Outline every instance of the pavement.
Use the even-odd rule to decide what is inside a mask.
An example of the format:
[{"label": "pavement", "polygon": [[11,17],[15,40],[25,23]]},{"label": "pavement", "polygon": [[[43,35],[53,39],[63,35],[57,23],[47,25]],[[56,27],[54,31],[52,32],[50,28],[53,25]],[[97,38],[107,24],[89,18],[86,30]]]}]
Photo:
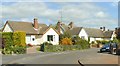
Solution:
[{"label": "pavement", "polygon": [[14,55],[2,55],[2,63],[5,64],[11,64],[15,63],[20,64],[78,64],[78,60],[83,64],[118,64],[118,57],[117,55],[113,55],[106,53],[98,53],[96,52],[100,49],[94,48],[90,49],[82,50],[69,51],[61,52],[41,52],[28,54]]},{"label": "pavement", "polygon": [[36,49],[41,47],[40,46],[35,46],[27,48],[27,54],[36,53],[40,52]]}]

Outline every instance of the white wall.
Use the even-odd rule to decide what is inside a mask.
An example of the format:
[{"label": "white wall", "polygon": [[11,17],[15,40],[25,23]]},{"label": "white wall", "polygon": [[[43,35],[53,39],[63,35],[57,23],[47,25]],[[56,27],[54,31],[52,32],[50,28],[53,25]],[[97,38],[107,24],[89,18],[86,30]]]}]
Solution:
[{"label": "white wall", "polygon": [[26,44],[29,44],[31,41],[31,35],[26,35]]},{"label": "white wall", "polygon": [[[83,35],[85,38],[85,40],[89,41],[88,40],[88,36],[85,30],[82,28],[79,34],[80,39]],[[101,38],[90,37],[90,43],[93,41],[100,40],[104,40]]]},{"label": "white wall", "polygon": [[94,37],[90,37],[90,42],[89,43],[91,43],[91,42],[96,40],[95,39]]},{"label": "white wall", "polygon": [[[30,44],[35,45],[39,44],[35,37],[35,35],[26,35],[26,44]],[[34,39],[34,40],[33,41],[33,39]]]},{"label": "white wall", "polygon": [[96,40],[100,40],[100,41],[104,39],[102,38],[100,38],[90,37],[90,44],[93,40],[95,43]]},{"label": "white wall", "polygon": [[103,40],[103,38],[95,38],[95,40]]},{"label": "white wall", "polygon": [[50,42],[54,45],[58,45],[59,43],[59,36],[51,27],[42,37],[43,42],[48,42],[47,39],[47,35],[54,35],[53,39],[54,40]]},{"label": "white wall", "polygon": [[3,30],[3,32],[13,32],[13,31],[7,23],[5,27]]},{"label": "white wall", "polygon": [[38,42],[39,45],[43,43],[44,43],[42,36],[41,38],[38,38],[34,41]]},{"label": "white wall", "polygon": [[84,29],[82,28],[79,34],[80,39],[83,35],[85,38],[85,40],[88,40],[88,36]]}]

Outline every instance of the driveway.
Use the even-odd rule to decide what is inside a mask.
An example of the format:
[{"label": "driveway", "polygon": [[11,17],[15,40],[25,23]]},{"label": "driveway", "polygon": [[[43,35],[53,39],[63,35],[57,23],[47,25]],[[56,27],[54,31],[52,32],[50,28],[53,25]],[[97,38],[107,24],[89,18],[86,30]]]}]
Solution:
[{"label": "driveway", "polygon": [[78,60],[80,60],[81,63],[86,64],[118,64],[118,56],[105,53],[97,53],[98,49],[94,48],[91,49],[83,50],[70,51],[60,52],[44,52],[46,53],[42,52],[30,54],[16,55],[3,55],[2,58],[3,64],[10,64],[14,63],[25,64],[78,64]]}]

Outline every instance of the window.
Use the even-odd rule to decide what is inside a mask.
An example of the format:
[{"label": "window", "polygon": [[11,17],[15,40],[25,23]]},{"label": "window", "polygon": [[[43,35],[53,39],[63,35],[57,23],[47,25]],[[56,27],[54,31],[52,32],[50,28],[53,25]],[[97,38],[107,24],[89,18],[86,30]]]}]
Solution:
[{"label": "window", "polygon": [[32,38],[33,42],[35,39],[36,38]]},{"label": "window", "polygon": [[53,41],[53,35],[47,35],[47,41]]}]

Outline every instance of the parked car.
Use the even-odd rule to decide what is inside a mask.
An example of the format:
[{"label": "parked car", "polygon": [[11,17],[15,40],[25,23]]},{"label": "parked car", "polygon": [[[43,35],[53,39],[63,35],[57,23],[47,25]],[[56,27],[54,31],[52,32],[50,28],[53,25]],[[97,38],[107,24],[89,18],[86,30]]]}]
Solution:
[{"label": "parked car", "polygon": [[116,43],[108,43],[104,45],[100,48],[100,52],[111,52],[111,48],[110,45],[112,44],[113,49],[112,47],[114,53],[115,51],[116,53]]}]

